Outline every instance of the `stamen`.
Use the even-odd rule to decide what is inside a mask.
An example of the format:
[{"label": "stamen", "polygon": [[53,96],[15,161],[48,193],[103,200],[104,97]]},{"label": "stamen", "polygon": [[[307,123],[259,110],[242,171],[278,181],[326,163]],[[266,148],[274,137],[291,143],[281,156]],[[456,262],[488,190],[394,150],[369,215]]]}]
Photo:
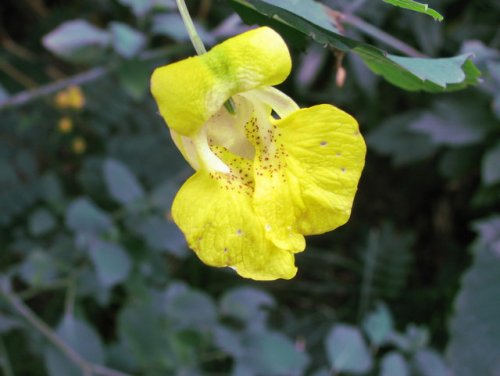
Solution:
[{"label": "stamen", "polygon": [[204,165],[209,172],[219,172],[227,174],[230,172],[230,168],[220,159],[213,153],[209,146],[207,136],[206,128],[202,127],[201,129],[193,138],[194,145],[201,163]]},{"label": "stamen", "polygon": [[295,102],[294,100],[274,87],[263,87],[261,88],[252,90],[241,94],[241,95],[246,97],[255,103],[258,102],[264,103],[270,106],[277,113],[280,118],[284,118],[288,116],[295,111],[299,110],[299,106]]}]

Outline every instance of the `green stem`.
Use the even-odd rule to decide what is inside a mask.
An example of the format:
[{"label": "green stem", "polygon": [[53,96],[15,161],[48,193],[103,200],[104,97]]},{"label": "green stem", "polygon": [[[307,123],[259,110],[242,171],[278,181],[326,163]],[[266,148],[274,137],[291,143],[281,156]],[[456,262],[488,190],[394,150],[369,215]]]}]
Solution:
[{"label": "green stem", "polygon": [[201,55],[207,52],[207,51],[202,41],[197,32],[186,5],[184,0],[177,0],[177,5],[183,21],[186,28],[191,41],[198,55]]},{"label": "green stem", "polygon": [[2,339],[0,335],[0,354],[2,355],[2,359],[0,359],[2,367],[1,367],[5,375],[6,376],[14,376],[14,374],[6,348]]},{"label": "green stem", "polygon": [[[184,0],[176,0],[178,8],[182,18],[184,24],[186,28],[191,41],[198,55],[201,55],[207,52],[202,40],[197,32]],[[233,100],[230,97],[224,104],[227,111],[231,114],[235,114],[235,105]]]},{"label": "green stem", "polygon": [[128,374],[89,362],[70,346],[65,342],[43,321],[22,302],[14,293],[10,291],[8,287],[0,281],[0,297],[3,297],[17,313],[27,321],[50,342],[62,352],[77,366],[81,369],[82,373],[87,376],[97,375],[106,376],[130,376]]}]

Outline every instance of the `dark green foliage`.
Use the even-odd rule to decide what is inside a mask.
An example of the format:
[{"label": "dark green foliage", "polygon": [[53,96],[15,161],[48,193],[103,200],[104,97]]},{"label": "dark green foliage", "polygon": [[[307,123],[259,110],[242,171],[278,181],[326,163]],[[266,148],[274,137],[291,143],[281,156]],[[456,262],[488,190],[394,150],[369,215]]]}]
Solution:
[{"label": "dark green foliage", "polygon": [[293,41],[299,45],[303,45],[306,36],[317,42],[344,52],[351,51],[359,56],[371,70],[393,84],[407,90],[414,91],[421,90],[431,92],[450,91],[460,89],[478,82],[480,72],[470,60],[471,55],[463,55],[445,59],[411,58],[391,55],[384,51],[371,45],[343,36],[328,19],[322,6],[312,0],[232,0],[236,10],[247,23],[270,24],[286,31]]},{"label": "dark green foliage", "polygon": [[475,373],[494,375],[498,370],[500,358],[500,351],[497,345],[500,337],[500,324],[497,319],[500,314],[500,306],[491,302],[497,302],[500,295],[500,219],[498,216],[485,219],[475,225],[480,235],[472,249],[474,261],[472,266],[463,277],[461,291],[455,300],[454,313],[449,327],[453,337],[448,346],[447,353],[456,375],[463,376]]},{"label": "dark green foliage", "polygon": [[[84,359],[137,376],[192,375],[258,375],[267,376],[353,374],[401,376],[486,375],[498,370],[499,308],[498,253],[499,235],[500,181],[499,168],[500,62],[497,0],[431,3],[446,19],[438,24],[429,16],[392,7],[382,1],[322,1],[336,10],[349,13],[432,56],[429,60],[402,59],[396,50],[348,23],[332,24],[320,4],[302,0],[233,0],[229,2],[188,1],[203,40],[210,46],[243,27],[231,22],[231,4],[247,22],[274,26],[291,42],[294,70],[281,89],[304,106],[331,102],[357,117],[368,145],[368,156],[350,221],[336,232],[309,238],[307,251],[297,255],[298,275],[294,280],[265,283],[242,280],[230,270],[213,269],[201,264],[187,247],[183,236],[171,219],[170,206],[181,183],[193,173],[173,144],[148,90],[152,69],[194,53],[171,0],[131,1],[19,2],[9,0],[2,2],[2,47],[0,51],[0,278],[0,374],[40,376],[81,376],[81,370],[10,305],[3,292],[11,291]],[[6,106],[25,85],[24,75],[39,84],[97,67],[104,68],[99,78],[79,85],[86,99],[83,108],[58,108],[52,92],[18,106]],[[407,92],[385,82],[410,90],[449,91],[475,84],[480,68],[482,82],[461,92],[436,94]],[[347,74],[342,89],[337,84],[336,66],[342,66]],[[66,131],[58,124],[63,117],[71,120],[72,128]],[[208,15],[202,6],[212,3]],[[19,70],[14,73],[4,61]]]}]

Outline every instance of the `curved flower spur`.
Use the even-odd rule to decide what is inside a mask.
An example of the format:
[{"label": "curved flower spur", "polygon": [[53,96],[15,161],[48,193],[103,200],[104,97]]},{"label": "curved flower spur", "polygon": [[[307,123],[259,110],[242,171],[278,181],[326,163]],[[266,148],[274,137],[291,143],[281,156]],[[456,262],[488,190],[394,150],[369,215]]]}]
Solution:
[{"label": "curved flower spur", "polygon": [[[366,147],[355,119],[334,106],[325,104],[302,109],[290,98],[271,86],[284,82],[291,69],[290,54],[281,36],[268,27],[261,27],[234,37],[216,46],[207,53],[158,68],[153,72],[151,89],[176,145],[185,158],[196,171],[183,185],[175,198],[172,209],[173,219],[186,236],[189,245],[204,263],[218,267],[233,267],[241,276],[258,280],[289,279],[296,275],[294,254],[305,249],[304,235],[320,234],[337,228],[348,220],[360,175],[364,165]],[[229,113],[223,104],[230,98],[234,101],[235,114]]]}]

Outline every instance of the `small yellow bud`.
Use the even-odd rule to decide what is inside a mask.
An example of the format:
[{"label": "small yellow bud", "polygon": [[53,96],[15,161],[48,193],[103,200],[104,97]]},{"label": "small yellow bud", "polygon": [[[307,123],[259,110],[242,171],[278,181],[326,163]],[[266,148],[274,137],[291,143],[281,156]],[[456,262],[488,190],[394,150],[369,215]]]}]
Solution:
[{"label": "small yellow bud", "polygon": [[81,91],[80,87],[76,86],[71,86],[66,89],[58,93],[55,97],[55,103],[57,107],[61,108],[66,108],[81,109],[85,104],[85,98],[82,91]]},{"label": "small yellow bud", "polygon": [[75,154],[81,154],[85,152],[86,148],[86,141],[81,137],[77,137],[73,139],[72,144],[72,148]]},{"label": "small yellow bud", "polygon": [[70,117],[64,117],[60,119],[58,123],[58,129],[60,133],[68,133],[72,131],[73,127],[73,123]]}]

